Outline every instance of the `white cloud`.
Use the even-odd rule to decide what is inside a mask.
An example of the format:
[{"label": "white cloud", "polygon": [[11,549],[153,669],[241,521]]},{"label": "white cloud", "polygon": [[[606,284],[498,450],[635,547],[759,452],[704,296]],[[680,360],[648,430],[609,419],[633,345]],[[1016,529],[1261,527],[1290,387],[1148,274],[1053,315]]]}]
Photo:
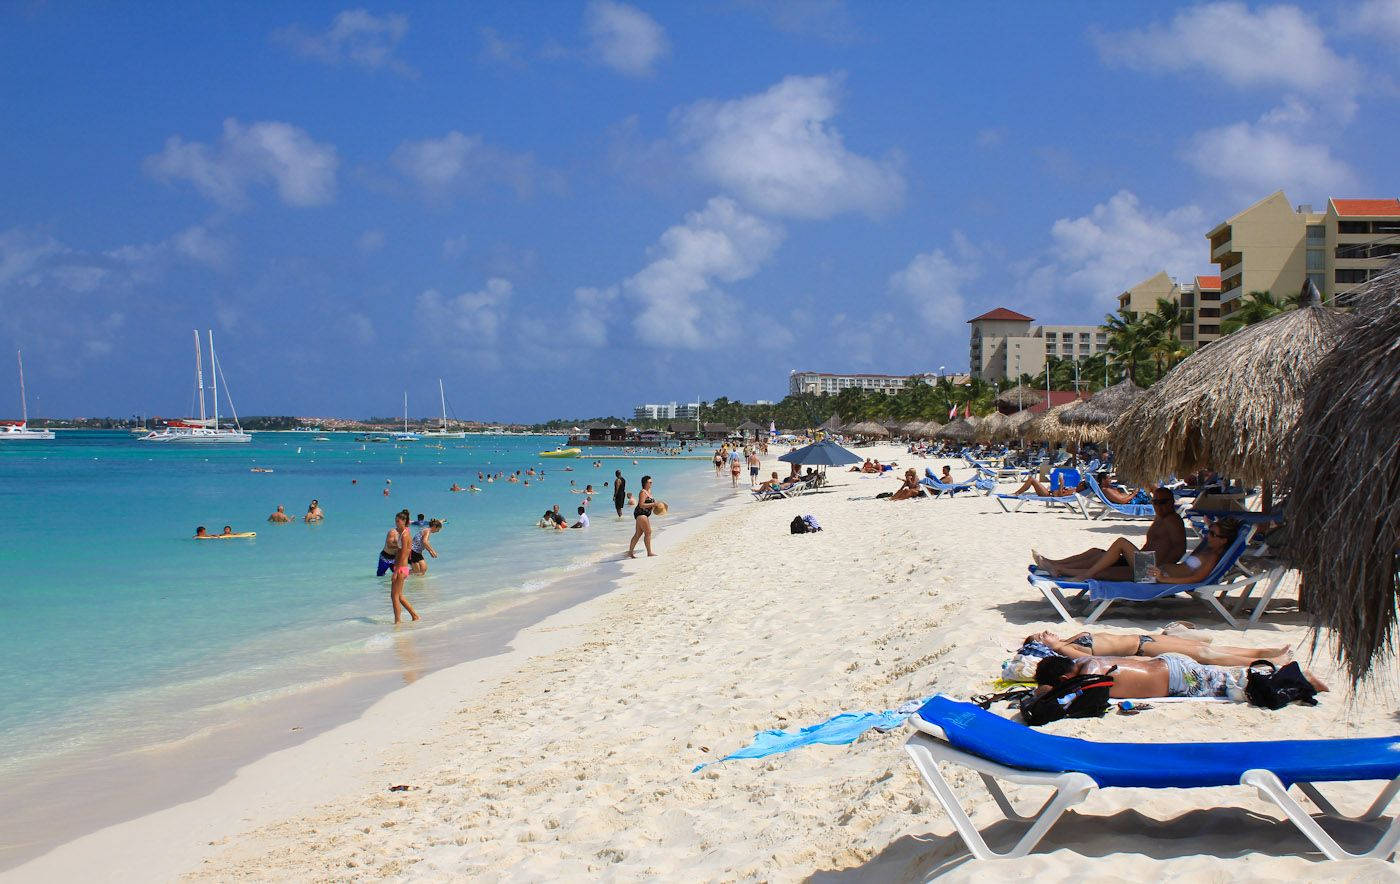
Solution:
[{"label": "white cloud", "polygon": [[424,198],[433,201],[445,201],[462,192],[481,189],[491,184],[504,183],[512,187],[521,199],[530,196],[538,185],[555,192],[563,188],[562,179],[556,173],[537,168],[531,154],[511,154],[486,144],[480,135],[467,135],[454,130],[439,138],[402,142],[390,155],[390,164],[402,175],[416,185]]},{"label": "white cloud", "polygon": [[837,112],[839,79],[825,76],[788,77],[763,93],[725,102],[703,101],[674,113],[673,122],[681,141],[693,149],[692,162],[703,177],[731,191],[749,205],[768,213],[805,218],[826,218],[852,209],[876,215],[890,210],[901,202],[905,183],[893,158],[878,162],[847,151],[841,134],[829,123]]},{"label": "white cloud", "polygon": [[1236,198],[1252,200],[1281,188],[1300,198],[1324,199],[1334,193],[1355,192],[1358,178],[1346,163],[1334,155],[1326,142],[1308,143],[1297,139],[1286,130],[1267,125],[1241,122],[1199,133],[1184,150],[1184,158],[1203,175],[1221,181]]},{"label": "white cloud", "polygon": [[363,232],[356,240],[356,247],[362,254],[369,254],[380,251],[386,243],[386,237],[383,231],[378,229],[371,229]]},{"label": "white cloud", "polygon": [[891,275],[888,284],[890,290],[910,303],[930,329],[939,331],[954,328],[961,332],[961,322],[965,319],[966,303],[965,290],[968,284],[979,276],[977,252],[962,233],[954,233],[954,242],[957,258],[940,249],[916,255],[907,266]]},{"label": "white cloud", "polygon": [[199,142],[188,142],[178,136],[170,137],[161,153],[146,158],[145,167],[147,174],[163,182],[188,181],[197,191],[220,205],[230,208],[244,207],[249,202],[248,189],[255,185],[274,185],[284,204],[303,207],[329,203],[335,196],[338,156],[334,146],[315,142],[304,130],[286,123],[270,121],[258,122],[245,126],[234,118],[225,120],[219,141],[212,145]]},{"label": "white cloud", "polygon": [[442,249],[444,259],[451,261],[457,260],[468,254],[471,246],[471,241],[469,235],[463,234],[458,236],[444,238]]},{"label": "white cloud", "polygon": [[803,36],[811,36],[834,44],[847,44],[859,38],[859,31],[845,0],[742,0],[743,4],[766,15],[776,28],[787,33]]},{"label": "white cloud", "polygon": [[669,45],[664,28],[642,10],[613,0],[593,0],[585,11],[584,30],[590,42],[590,50],[595,59],[621,73],[633,76],[651,75],[657,61],[669,51]]},{"label": "white cloud", "polygon": [[785,235],[779,226],[742,210],[732,199],[714,196],[701,211],[688,214],[684,223],[667,229],[653,250],[654,261],[623,283],[623,291],[641,308],[633,322],[641,340],[661,348],[708,349],[730,341],[738,329],[732,303],[717,286],[752,277],[777,248]]},{"label": "white cloud", "polygon": [[615,285],[604,288],[582,287],[575,289],[573,296],[573,308],[571,320],[572,341],[584,346],[596,348],[606,346],[608,323],[613,305],[619,297],[619,290]]},{"label": "white cloud", "polygon": [[522,69],[526,66],[522,43],[507,39],[494,29],[489,27],[478,28],[478,33],[481,38],[482,46],[477,59],[483,63],[499,65],[515,69]]},{"label": "white cloud", "polygon": [[372,70],[386,69],[405,76],[415,76],[416,72],[394,55],[408,28],[408,18],[401,14],[374,15],[363,9],[352,9],[340,12],[325,31],[311,33],[294,24],[273,33],[273,39],[303,56],[316,59],[330,65],[349,63]]},{"label": "white cloud", "polygon": [[217,236],[201,225],[195,225],[176,234],[170,241],[172,248],[181,256],[195,262],[218,268],[226,267],[232,255],[232,242],[226,238]]},{"label": "white cloud", "polygon": [[1203,234],[1206,229],[1205,212],[1192,204],[1161,212],[1142,205],[1137,195],[1123,189],[1081,217],[1058,219],[1051,228],[1052,245],[1045,259],[1025,269],[1020,287],[1036,304],[1028,309],[1050,309],[1064,321],[1091,320],[1116,309],[1115,296],[1132,285],[1163,270],[1180,279],[1208,269],[1208,253]]},{"label": "white cloud", "polygon": [[431,337],[442,343],[464,347],[478,347],[491,348],[497,343],[508,320],[507,309],[514,290],[511,281],[493,276],[482,289],[446,297],[434,288],[424,291],[417,297],[415,318]]},{"label": "white cloud", "polygon": [[1400,0],[1368,0],[1358,6],[1343,8],[1343,25],[1346,30],[1352,33],[1383,36],[1393,41],[1400,42]]},{"label": "white cloud", "polygon": [[1357,63],[1336,53],[1328,46],[1323,31],[1311,16],[1292,5],[1265,6],[1253,11],[1239,2],[1216,2],[1189,7],[1177,13],[1168,25],[1152,25],[1139,30],[1093,35],[1104,61],[1143,71],[1198,71],[1221,78],[1225,82],[1240,88],[1279,86],[1336,100],[1340,90],[1348,100],[1360,78]]},{"label": "white cloud", "polygon": [[0,288],[15,283],[32,285],[41,267],[54,257],[70,250],[61,243],[50,236],[19,228],[0,231]]}]

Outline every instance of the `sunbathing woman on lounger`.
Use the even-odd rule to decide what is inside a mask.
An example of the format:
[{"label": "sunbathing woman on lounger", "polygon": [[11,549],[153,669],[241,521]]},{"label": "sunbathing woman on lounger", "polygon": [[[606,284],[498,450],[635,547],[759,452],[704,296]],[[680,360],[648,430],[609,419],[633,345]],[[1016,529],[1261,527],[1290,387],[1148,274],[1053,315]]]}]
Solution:
[{"label": "sunbathing woman on lounger", "polygon": [[[1243,666],[1222,666],[1199,663],[1180,653],[1167,653],[1154,658],[1093,656],[1073,660],[1063,657],[1047,657],[1038,664],[1036,672],[1037,691],[1043,692],[1064,679],[1081,674],[1105,674],[1114,667],[1110,697],[1129,699],[1167,697],[1226,697],[1233,693],[1243,698],[1247,669]],[[1304,675],[1316,691],[1325,692],[1329,687],[1305,669]]]},{"label": "sunbathing woman on lounger", "polygon": [[1034,476],[1030,476],[1012,495],[1018,495],[1030,492],[1042,497],[1070,497],[1082,491],[1088,491],[1088,482],[1081,482],[1075,489],[1065,486],[1052,491]]},{"label": "sunbathing woman on lounger", "polygon": [[[1119,537],[1106,549],[1093,548],[1072,556],[1060,559],[1050,559],[1032,550],[1032,556],[1036,564],[1052,576],[1079,579],[1132,580],[1132,555],[1140,549],[1125,537]],[[1185,553],[1186,540],[1184,523],[1176,511],[1174,495],[1169,489],[1159,487],[1153,493],[1153,505],[1156,516],[1148,530],[1142,550],[1155,552],[1158,563],[1177,563]],[[1191,574],[1200,571],[1203,578],[1213,567],[1228,541],[1210,559],[1202,572],[1200,558],[1190,557],[1181,566],[1191,566]],[[1175,577],[1179,565],[1164,565]],[[1158,578],[1163,582],[1192,582],[1188,580]],[[1232,533],[1238,529],[1237,525],[1231,528]]]},{"label": "sunbathing woman on lounger", "polygon": [[1200,663],[1224,666],[1247,666],[1257,660],[1266,659],[1280,667],[1292,660],[1291,646],[1272,648],[1246,648],[1211,644],[1208,640],[1166,634],[1082,632],[1065,639],[1047,631],[1027,637],[1026,642],[1038,641],[1062,656],[1077,659],[1098,656],[1131,657],[1155,657],[1170,653],[1185,655]]},{"label": "sunbathing woman on lounger", "polygon": [[919,482],[918,477],[914,469],[910,468],[906,470],[901,487],[890,496],[889,500],[902,500],[924,496],[924,492]]}]

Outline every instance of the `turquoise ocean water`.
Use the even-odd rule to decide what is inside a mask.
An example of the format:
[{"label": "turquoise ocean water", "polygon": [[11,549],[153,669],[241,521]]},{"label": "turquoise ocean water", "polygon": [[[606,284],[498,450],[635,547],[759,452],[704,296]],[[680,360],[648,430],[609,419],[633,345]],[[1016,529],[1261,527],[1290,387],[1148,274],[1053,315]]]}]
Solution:
[{"label": "turquoise ocean water", "polygon": [[[558,437],[471,436],[463,440],[393,444],[355,443],[351,434],[255,434],[252,444],[203,447],[142,444],[126,433],[61,432],[54,442],[0,443],[0,561],[9,577],[0,602],[0,756],[0,795],[37,775],[131,750],[176,742],[257,714],[264,705],[373,672],[436,669],[472,656],[462,635],[547,583],[624,550],[633,519],[616,520],[604,482],[620,467],[634,492],[646,472],[679,518],[706,508],[730,492],[728,479],[718,484],[708,463],[680,458],[591,460],[617,450],[587,449],[578,460],[541,459],[537,452],[555,447]],[[426,620],[395,631],[387,599],[388,579],[374,577],[375,559],[396,511],[402,508],[446,520],[428,577],[409,579],[408,596]],[[541,513],[556,502],[571,521],[582,496],[570,493],[571,483],[598,487],[588,531],[548,532],[534,527]],[[496,481],[479,494],[449,492],[450,483],[478,483],[477,473],[532,468],[546,471],[528,487]],[[196,525],[217,530],[257,531],[254,540],[191,540]],[[327,514],[324,524],[308,525],[299,519],[313,497]],[[283,526],[264,521],[279,502],[297,521]]]}]

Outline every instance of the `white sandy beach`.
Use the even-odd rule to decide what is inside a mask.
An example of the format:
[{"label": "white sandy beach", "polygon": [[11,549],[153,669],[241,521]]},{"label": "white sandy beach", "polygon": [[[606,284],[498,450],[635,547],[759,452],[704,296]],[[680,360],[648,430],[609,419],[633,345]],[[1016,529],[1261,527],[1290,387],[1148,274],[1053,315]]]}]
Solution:
[{"label": "white sandy beach", "polygon": [[[1091,521],[1038,509],[1010,515],[980,496],[890,503],[872,498],[898,481],[833,471],[830,491],[777,502],[755,503],[745,491],[715,513],[673,528],[658,518],[657,558],[630,562],[618,589],[522,631],[509,654],[440,671],[390,695],[357,720],[252,764],[212,795],[75,841],[4,876],[17,881],[230,879],[745,880],[973,878],[1060,880],[1388,880],[1399,876],[1381,861],[1321,862],[1310,844],[1249,789],[1107,791],[1066,815],[1029,859],[991,863],[974,862],[901,750],[909,730],[868,734],[850,747],[811,747],[760,761],[729,761],[693,775],[690,768],[744,746],[758,730],[814,724],[837,712],[886,708],[938,691],[961,697],[989,691],[1002,661],[1027,634],[1046,628],[1072,633],[1024,579],[1030,547],[1058,555],[1145,532],[1145,523]],[[1243,705],[1179,703],[1141,713],[1051,724],[1048,731],[1107,740],[1210,740],[1370,736],[1400,732],[1390,695],[1352,701],[1330,659],[1310,663],[1335,689],[1315,708],[1292,706],[1275,713]],[[1158,628],[1173,619],[1189,619],[1218,642],[1247,645],[1295,644],[1306,665],[1307,631],[1288,605],[1242,636],[1197,603],[1177,600],[1143,612],[1132,607],[1106,619],[1105,629]],[[952,781],[980,824],[999,816],[972,772],[953,769]],[[1366,784],[1327,790],[1346,809],[1365,807],[1376,788]],[[937,470],[943,460],[914,461],[892,446],[861,453]],[[791,518],[814,513],[826,529],[820,534],[789,535]]]}]

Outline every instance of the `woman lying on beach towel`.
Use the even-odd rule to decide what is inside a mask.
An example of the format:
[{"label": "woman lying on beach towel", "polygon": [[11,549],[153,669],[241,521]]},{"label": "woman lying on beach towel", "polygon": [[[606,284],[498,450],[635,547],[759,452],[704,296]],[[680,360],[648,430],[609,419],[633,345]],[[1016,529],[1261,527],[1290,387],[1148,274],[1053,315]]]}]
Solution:
[{"label": "woman lying on beach towel", "polygon": [[1216,646],[1205,640],[1165,634],[1082,632],[1066,639],[1046,631],[1025,638],[1026,644],[1038,640],[1057,654],[1074,659],[1097,656],[1134,657],[1156,657],[1167,653],[1182,654],[1200,663],[1224,666],[1247,666],[1262,658],[1281,666],[1292,660],[1291,646],[1272,648],[1248,648],[1229,646]]},{"label": "woman lying on beach towel", "polygon": [[[1156,658],[1093,656],[1072,660],[1062,657],[1048,657],[1039,664],[1036,672],[1037,692],[1044,692],[1060,681],[1082,674],[1108,674],[1111,670],[1114,680],[1110,692],[1110,697],[1128,699],[1171,697],[1224,697],[1240,702],[1244,702],[1247,679],[1245,666],[1224,666],[1199,663],[1182,654],[1168,653]],[[1305,669],[1303,675],[1317,692],[1325,692],[1329,687]]]}]

